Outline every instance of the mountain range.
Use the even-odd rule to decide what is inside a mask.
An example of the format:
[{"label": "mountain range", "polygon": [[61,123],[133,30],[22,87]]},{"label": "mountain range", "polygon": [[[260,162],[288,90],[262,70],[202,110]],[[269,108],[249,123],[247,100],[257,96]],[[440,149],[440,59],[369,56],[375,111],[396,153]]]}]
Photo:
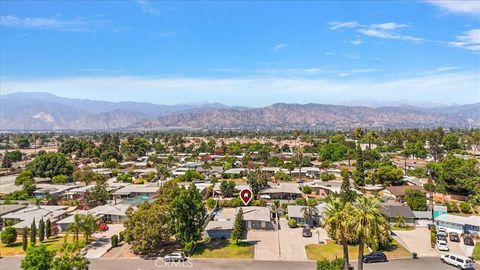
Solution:
[{"label": "mountain range", "polygon": [[389,103],[395,105],[385,106],[373,102],[376,106],[308,104],[293,104],[279,103],[259,108],[229,106],[218,103],[163,105],[135,102],[112,102],[58,97],[50,93],[28,92],[21,92],[0,96],[0,131],[80,131],[103,130],[207,130],[308,129],[347,129],[356,127],[375,128],[422,128],[442,126],[447,127],[480,127],[480,103],[448,106],[438,104],[421,107],[402,103]]}]

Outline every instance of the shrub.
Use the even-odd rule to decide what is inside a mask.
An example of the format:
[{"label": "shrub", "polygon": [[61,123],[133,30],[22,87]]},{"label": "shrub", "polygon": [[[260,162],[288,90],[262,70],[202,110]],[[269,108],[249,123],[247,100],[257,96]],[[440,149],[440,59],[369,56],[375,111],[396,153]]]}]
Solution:
[{"label": "shrub", "polygon": [[290,218],[288,221],[288,226],[291,228],[296,228],[297,226],[297,221],[294,219]]},{"label": "shrub", "polygon": [[324,259],[320,261],[317,261],[317,270],[342,270],[344,267],[344,262],[342,259],[338,258],[332,260]]},{"label": "shrub", "polygon": [[461,202],[460,204],[460,208],[461,212],[466,213],[471,213],[472,211],[471,212],[471,207],[469,203],[465,202]]},{"label": "shrub", "polygon": [[120,233],[119,231],[118,238],[119,242],[122,242],[124,239],[124,233],[122,230]]},{"label": "shrub", "polygon": [[206,204],[208,209],[213,209],[215,205],[215,203],[216,203],[214,199],[210,197],[210,199],[209,197],[206,201]]},{"label": "shrub", "polygon": [[306,194],[310,194],[312,192],[312,188],[309,186],[306,185],[302,187],[302,192]]},{"label": "shrub", "polygon": [[111,243],[112,247],[116,247],[118,244],[119,240],[118,235],[115,235],[111,236]]},{"label": "shrub", "polygon": [[295,204],[298,205],[306,205],[306,201],[305,198],[298,198],[295,200]]},{"label": "shrub", "polygon": [[66,175],[60,174],[61,175],[57,175],[52,178],[52,183],[57,184],[63,184],[68,183],[69,179],[70,178]]},{"label": "shrub", "polygon": [[6,227],[1,233],[0,237],[3,244],[7,245],[11,244],[15,242],[17,238],[17,232],[15,228],[8,226],[10,227]]}]

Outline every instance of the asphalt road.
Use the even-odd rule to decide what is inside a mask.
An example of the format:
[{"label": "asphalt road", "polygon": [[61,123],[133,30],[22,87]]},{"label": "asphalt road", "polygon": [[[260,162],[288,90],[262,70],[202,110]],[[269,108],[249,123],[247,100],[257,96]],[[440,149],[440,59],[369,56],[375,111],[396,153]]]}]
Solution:
[{"label": "asphalt road", "polygon": [[[260,270],[273,269],[277,270],[306,269],[315,269],[315,263],[311,262],[272,261],[237,260],[221,259],[195,259],[182,263],[172,263],[166,264],[161,260],[146,260],[135,258],[133,259],[92,259],[90,269],[95,270],[148,270],[171,269],[184,269],[215,270],[237,269]],[[456,268],[441,263],[439,258],[422,258],[415,260],[411,259],[393,260],[386,263],[366,264],[364,267],[365,270],[429,270],[452,270]],[[15,270],[19,269],[21,257],[9,257],[0,259],[0,270]],[[480,265],[477,265],[475,269],[480,270]],[[353,263],[354,267],[357,264]]]}]

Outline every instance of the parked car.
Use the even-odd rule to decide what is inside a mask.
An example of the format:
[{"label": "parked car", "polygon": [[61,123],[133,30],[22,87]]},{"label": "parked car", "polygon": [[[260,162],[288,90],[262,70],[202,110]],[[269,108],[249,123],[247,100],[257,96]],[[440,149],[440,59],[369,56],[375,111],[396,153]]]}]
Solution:
[{"label": "parked car", "polygon": [[439,240],[443,241],[448,242],[447,240],[447,236],[443,234],[438,234],[437,236],[437,240]]},{"label": "parked car", "polygon": [[474,242],[473,238],[469,235],[465,235],[464,237],[464,241],[463,239],[465,245],[470,246],[474,246]]},{"label": "parked car", "polygon": [[175,251],[177,252],[173,252],[164,256],[164,261],[169,262],[182,262],[186,260],[185,254],[184,253],[180,251]]},{"label": "parked car", "polygon": [[441,240],[437,240],[436,242],[436,246],[438,250],[443,251],[449,251],[449,249],[446,241]]},{"label": "parked car", "polygon": [[464,256],[453,254],[446,254],[441,256],[441,260],[442,262],[459,268],[460,269],[474,269],[473,265],[473,261],[471,259]]},{"label": "parked car", "polygon": [[460,238],[458,233],[454,232],[450,232],[449,235],[449,240],[452,242],[460,242]]},{"label": "parked car", "polygon": [[302,231],[302,236],[305,237],[312,237],[312,234],[311,229],[307,228],[304,228]]},{"label": "parked car", "polygon": [[365,263],[382,262],[387,262],[388,260],[386,255],[382,252],[373,252],[363,256],[363,262]]},{"label": "parked car", "polygon": [[443,233],[446,233],[446,229],[443,227],[438,227],[437,229],[437,233],[441,233],[439,232]]}]

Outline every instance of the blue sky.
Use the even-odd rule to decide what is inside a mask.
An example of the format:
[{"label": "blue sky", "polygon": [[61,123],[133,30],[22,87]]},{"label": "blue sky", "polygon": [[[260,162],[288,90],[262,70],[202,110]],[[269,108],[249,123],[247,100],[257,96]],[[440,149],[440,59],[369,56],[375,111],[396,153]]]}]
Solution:
[{"label": "blue sky", "polygon": [[278,102],[299,103],[341,103],[353,100],[370,100],[385,101],[406,100],[442,103],[471,103],[480,101],[480,4],[478,0],[454,1],[386,1],[246,2],[236,1],[188,2],[142,1],[68,2],[54,1],[48,2],[0,1],[0,85],[2,94],[23,91],[51,92],[60,96],[118,101],[127,100],[169,104],[197,102],[220,102],[232,105],[262,106]]}]

